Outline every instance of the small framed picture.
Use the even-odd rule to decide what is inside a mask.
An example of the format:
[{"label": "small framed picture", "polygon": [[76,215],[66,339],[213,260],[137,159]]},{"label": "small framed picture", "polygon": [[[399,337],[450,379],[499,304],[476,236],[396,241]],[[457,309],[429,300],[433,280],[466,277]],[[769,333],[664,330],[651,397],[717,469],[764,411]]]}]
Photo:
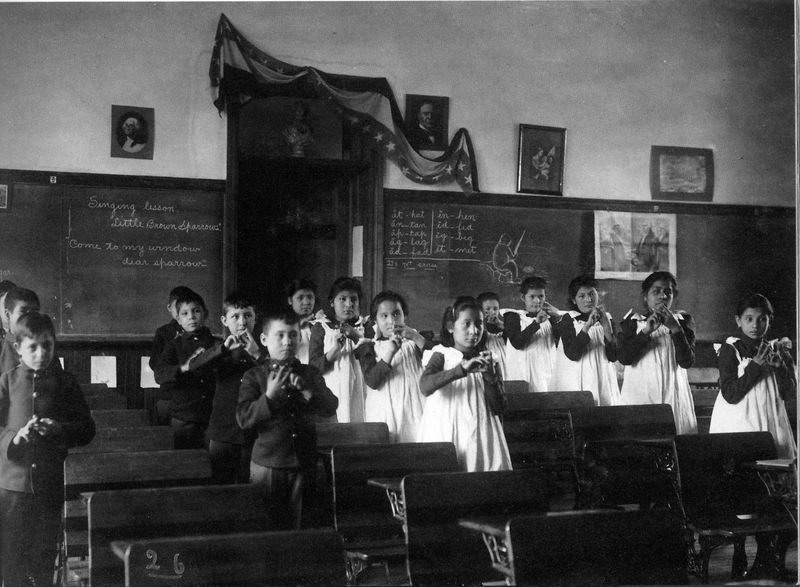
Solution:
[{"label": "small framed picture", "polygon": [[10,199],[9,186],[6,184],[0,184],[0,212],[4,212],[10,210]]},{"label": "small framed picture", "polygon": [[659,199],[683,201],[712,201],[714,184],[714,172],[713,153],[712,149],[663,146],[651,146],[650,175],[651,195],[652,199]]},{"label": "small framed picture", "polygon": [[566,129],[554,127],[520,124],[519,135],[518,175],[517,192],[563,196],[563,182],[565,155]]},{"label": "small framed picture", "polygon": [[153,159],[155,135],[155,124],[154,109],[150,108],[116,105],[112,105],[111,122],[111,157],[142,159]]},{"label": "small framed picture", "polygon": [[411,146],[417,151],[428,150],[444,151],[449,145],[448,137],[449,119],[449,98],[433,96],[407,94],[405,108],[405,136]]}]

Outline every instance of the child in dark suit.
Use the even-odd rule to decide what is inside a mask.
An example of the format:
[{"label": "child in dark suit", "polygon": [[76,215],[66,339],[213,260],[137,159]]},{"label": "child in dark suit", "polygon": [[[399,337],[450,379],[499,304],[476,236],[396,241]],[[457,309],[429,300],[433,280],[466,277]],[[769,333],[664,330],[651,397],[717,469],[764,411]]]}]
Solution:
[{"label": "child in dark suit", "polygon": [[339,401],[326,385],[318,368],[301,364],[296,357],[300,334],[299,319],[290,306],[270,309],[261,320],[261,340],[270,357],[261,365],[250,370],[245,374],[240,388],[237,418],[242,429],[257,429],[258,438],[253,449],[250,467],[250,482],[261,485],[269,512],[271,529],[300,529],[303,499],[306,488],[313,487],[316,468],[316,437],[315,420],[317,416],[330,417],[336,413]]},{"label": "child in dark suit", "polygon": [[214,376],[204,375],[192,368],[191,361],[202,352],[213,346],[217,341],[205,324],[208,312],[202,297],[192,291],[179,297],[176,303],[178,314],[177,321],[183,330],[182,334],[167,345],[156,364],[155,379],[161,385],[170,384],[172,392],[172,404],[170,409],[171,423],[175,436],[175,449],[190,449],[207,448],[208,444],[206,433],[210,416],[215,385]]},{"label": "child in dark suit", "polygon": [[19,317],[15,325],[16,339],[15,346],[21,364],[0,376],[0,544],[2,548],[4,585],[52,585],[54,564],[59,537],[61,512],[64,498],[63,463],[69,448],[88,444],[95,436],[95,427],[88,406],[74,377],[63,371],[55,357],[55,330],[50,317],[37,313],[29,313]]}]

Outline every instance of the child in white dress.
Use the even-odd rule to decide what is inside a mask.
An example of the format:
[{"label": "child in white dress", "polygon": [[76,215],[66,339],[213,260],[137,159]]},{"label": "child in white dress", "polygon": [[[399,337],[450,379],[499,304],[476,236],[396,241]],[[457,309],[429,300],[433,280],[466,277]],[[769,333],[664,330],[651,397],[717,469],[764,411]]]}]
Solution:
[{"label": "child in white dress", "polygon": [[408,309],[405,299],[398,293],[391,291],[383,291],[372,300],[370,315],[376,331],[374,340],[367,340],[356,347],[355,354],[359,361],[366,386],[365,417],[366,422],[386,422],[393,442],[413,442],[417,440],[419,424],[423,413],[424,398],[419,389],[419,381],[422,374],[422,352],[432,346],[419,332],[406,324]]},{"label": "child in white dress", "polygon": [[615,329],[611,317],[598,302],[598,281],[592,275],[583,275],[572,280],[568,287],[570,309],[556,325],[557,336],[559,340],[555,367],[551,384],[552,388],[566,391],[575,390],[587,390],[592,392],[596,405],[605,406],[618,405],[620,393],[615,370],[613,363],[617,360],[617,342]]},{"label": "child in white dress", "polygon": [[525,305],[525,311],[507,310],[503,316],[504,332],[507,341],[505,361],[505,375],[508,380],[523,380],[528,382],[531,392],[556,391],[550,384],[556,355],[556,342],[554,325],[560,318],[560,311],[546,301],[546,293],[547,283],[545,279],[537,276],[532,276],[525,279],[520,286],[521,298]]},{"label": "child in white dress", "polygon": [[482,312],[474,298],[459,298],[453,306],[453,322],[449,332],[453,340],[453,347],[438,345],[431,352],[420,381],[420,390],[426,397],[419,437],[420,442],[454,442],[461,469],[471,471],[511,470],[511,461],[499,416],[505,408],[502,380],[497,372],[490,352],[479,350],[484,328]]},{"label": "child in white dress", "polygon": [[788,339],[768,341],[764,339],[774,314],[770,301],[761,294],[755,294],[742,299],[737,308],[735,318],[742,337],[729,337],[721,348],[719,355],[720,386],[721,390],[716,399],[710,425],[710,433],[768,431],[773,435],[779,459],[794,459],[797,455],[797,449],[785,407],[785,401],[796,401],[796,383],[793,360],[789,351],[791,343]]},{"label": "child in white dress", "polygon": [[693,399],[686,370],[693,365],[695,340],[693,318],[684,312],[673,313],[670,308],[677,293],[677,281],[670,272],[659,271],[647,276],[642,285],[642,293],[645,309],[645,315],[630,310],[621,323],[618,338],[618,359],[625,366],[624,379],[621,391],[620,403],[624,405],[649,404],[669,404],[672,408],[678,435],[698,433]]},{"label": "child in white dress", "polygon": [[477,301],[483,312],[485,319],[485,338],[484,345],[486,349],[492,352],[492,355],[496,362],[501,376],[504,381],[508,380],[505,364],[506,362],[506,341],[503,329],[503,319],[500,313],[500,300],[498,295],[493,292],[483,292],[477,296]]},{"label": "child in white dress", "polygon": [[327,385],[339,400],[337,418],[339,422],[364,422],[365,399],[363,377],[354,352],[357,345],[364,339],[364,321],[359,315],[359,308],[362,290],[359,280],[347,277],[340,277],[332,284],[328,298],[330,306],[312,327],[309,348],[309,364],[321,371]]},{"label": "child in white dress", "polygon": [[311,333],[311,327],[314,322],[314,309],[316,302],[316,285],[313,281],[305,279],[294,279],[285,286],[285,293],[288,303],[299,317],[300,335],[296,357],[303,364],[309,364],[309,349]]}]

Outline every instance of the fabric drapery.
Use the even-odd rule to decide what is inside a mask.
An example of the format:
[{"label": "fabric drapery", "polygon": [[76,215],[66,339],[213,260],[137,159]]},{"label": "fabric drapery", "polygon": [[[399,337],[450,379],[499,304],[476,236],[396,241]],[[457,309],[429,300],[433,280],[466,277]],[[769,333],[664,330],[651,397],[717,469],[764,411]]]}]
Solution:
[{"label": "fabric drapery", "polygon": [[397,165],[405,176],[416,183],[431,185],[456,182],[464,193],[469,195],[479,190],[474,153],[468,132],[462,128],[457,131],[444,153],[435,159],[424,157],[410,146],[403,133],[404,123],[394,95],[386,79],[330,74],[315,68],[292,65],[276,59],[254,46],[235,29],[226,16],[222,13],[217,29],[209,72],[212,87],[217,88],[217,99],[213,102],[221,113],[230,99],[245,103],[248,99],[278,96],[325,100],[330,107],[353,132],[358,132],[391,162]]}]

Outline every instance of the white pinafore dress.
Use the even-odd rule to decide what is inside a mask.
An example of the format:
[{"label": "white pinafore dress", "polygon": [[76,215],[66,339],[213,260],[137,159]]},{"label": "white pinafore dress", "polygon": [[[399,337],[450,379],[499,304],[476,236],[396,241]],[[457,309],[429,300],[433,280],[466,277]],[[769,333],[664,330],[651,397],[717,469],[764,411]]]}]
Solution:
[{"label": "white pinafore dress", "polygon": [[[552,389],[550,385],[556,354],[552,324],[548,320],[540,324],[539,330],[535,333],[528,346],[521,350],[515,349],[509,340],[506,345],[505,364],[507,380],[523,380],[528,382],[532,392],[550,391]],[[509,310],[518,313],[520,317],[520,329],[524,331],[536,318],[529,317],[525,311]]]},{"label": "white pinafore dress", "polygon": [[[338,422],[365,422],[365,387],[360,366],[354,355],[354,349],[358,344],[346,337],[341,349],[330,370],[323,375],[327,386],[339,400],[337,415]],[[339,331],[337,327],[326,320],[319,320],[324,330],[324,345],[323,352],[327,353],[332,349],[337,346],[336,337]],[[363,321],[359,320],[354,328],[363,336],[364,329]]]},{"label": "white pinafore dress", "polygon": [[[437,390],[426,398],[418,441],[423,442],[454,442],[461,469],[469,472],[482,471],[512,470],[511,460],[499,416],[492,414],[485,399],[483,376],[479,373],[472,373],[454,381]],[[426,353],[423,362],[437,352],[444,356],[444,371],[460,366],[464,354],[454,348],[437,345],[430,354]]]},{"label": "white pinafore dress", "polygon": [[[392,358],[390,375],[378,391],[366,386],[365,414],[367,422],[385,422],[388,426],[390,437],[393,442],[416,442],[422,417],[425,400],[419,389],[419,382],[422,374],[421,355],[416,344],[410,340],[404,340],[400,348]],[[376,356],[381,357],[387,350],[387,345],[394,344],[388,340],[378,340],[373,342]]]},{"label": "white pinafore dress", "polygon": [[[620,404],[620,391],[613,362],[609,362],[605,353],[604,327],[598,322],[591,327],[588,332],[590,343],[586,351],[579,361],[572,361],[566,356],[563,346],[563,341],[559,341],[554,371],[550,386],[552,390],[569,391],[591,391],[596,405],[603,406],[614,406]],[[586,321],[576,319],[581,315],[576,311],[567,312],[572,318],[576,334],[580,332]]]},{"label": "white pinafore dress", "polygon": [[300,363],[308,365],[309,360],[309,353],[311,333],[311,328],[315,322],[309,322],[300,328],[300,337],[298,343],[298,347],[296,355]]},{"label": "white pinafore dress", "polygon": [[[767,431],[772,434],[777,450],[777,458],[786,459],[794,459],[797,455],[797,449],[784,403],[780,396],[776,379],[773,373],[758,382],[738,404],[731,404],[726,401],[721,392],[717,396],[710,423],[710,433]],[[742,358],[734,344],[739,338],[731,337],[725,342],[734,347],[739,364],[737,376],[742,377],[747,366],[753,358]]]},{"label": "white pinafore dress", "polygon": [[[657,404],[669,404],[672,408],[678,434],[697,434],[697,425],[693,399],[686,369],[681,368],[677,362],[676,353],[669,329],[662,324],[650,334],[650,347],[636,363],[625,367],[623,384],[621,390],[620,405]],[[637,334],[646,327],[646,318],[638,313],[631,315],[637,322]],[[681,325],[685,319],[679,314],[673,314]]]},{"label": "white pinafore dress", "polygon": [[486,350],[490,351],[498,369],[502,380],[508,380],[506,369],[506,342],[502,334],[487,333],[485,346]]}]

